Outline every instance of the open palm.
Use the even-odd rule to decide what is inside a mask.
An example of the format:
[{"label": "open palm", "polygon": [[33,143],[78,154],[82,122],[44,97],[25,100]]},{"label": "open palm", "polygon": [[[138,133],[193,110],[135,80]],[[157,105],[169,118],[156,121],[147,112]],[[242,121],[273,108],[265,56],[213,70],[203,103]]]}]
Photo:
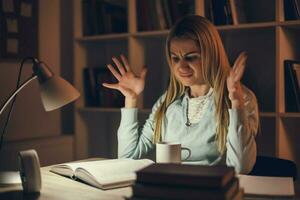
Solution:
[{"label": "open palm", "polygon": [[110,64],[107,65],[107,66],[111,72],[118,81],[119,82],[114,84],[110,83],[103,83],[103,86],[109,88],[119,90],[125,97],[132,98],[137,98],[138,95],[144,90],[146,73],[147,72],[146,68],[143,69],[140,75],[141,76],[137,76],[134,72],[133,73],[127,59],[125,56],[121,55],[121,61],[118,59],[114,57],[112,59],[116,66],[118,70],[117,70]]}]

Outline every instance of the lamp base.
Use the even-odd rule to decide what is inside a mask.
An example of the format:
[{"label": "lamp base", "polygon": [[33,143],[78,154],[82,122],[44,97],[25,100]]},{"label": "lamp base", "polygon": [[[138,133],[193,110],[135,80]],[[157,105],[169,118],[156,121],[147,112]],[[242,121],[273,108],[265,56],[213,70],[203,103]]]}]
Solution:
[{"label": "lamp base", "polygon": [[9,185],[22,184],[20,176],[20,172],[18,171],[1,171],[0,174],[0,185]]}]

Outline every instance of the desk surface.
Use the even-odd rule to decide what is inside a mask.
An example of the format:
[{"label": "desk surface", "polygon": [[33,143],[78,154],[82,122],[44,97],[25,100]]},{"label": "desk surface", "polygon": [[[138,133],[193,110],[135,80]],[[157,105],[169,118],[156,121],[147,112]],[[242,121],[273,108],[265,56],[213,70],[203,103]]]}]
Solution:
[{"label": "desk surface", "polygon": [[122,188],[110,190],[102,190],[68,178],[63,177],[59,175],[49,172],[50,167],[41,167],[42,183],[42,189],[40,195],[28,195],[24,196],[21,185],[8,186],[4,187],[0,187],[0,200],[12,199],[48,200],[52,199],[76,200],[90,199],[93,200],[125,200],[125,197],[129,197],[132,193],[131,187]]},{"label": "desk surface", "polygon": [[[40,195],[24,195],[22,189],[21,185],[8,186],[4,187],[0,187],[0,200],[16,200],[20,199],[33,200],[51,200],[49,199],[79,200],[87,199],[96,200],[125,200],[126,197],[131,197],[132,191],[130,187],[121,188],[117,189],[109,190],[103,190],[87,185],[83,183],[72,180],[53,173],[49,172],[50,167],[41,167],[42,181],[42,189]],[[295,184],[296,197],[286,199],[292,200],[290,199],[300,200],[300,184]],[[248,198],[248,197],[244,200],[254,200],[273,199],[271,198]],[[284,199],[283,197],[279,199]]]}]

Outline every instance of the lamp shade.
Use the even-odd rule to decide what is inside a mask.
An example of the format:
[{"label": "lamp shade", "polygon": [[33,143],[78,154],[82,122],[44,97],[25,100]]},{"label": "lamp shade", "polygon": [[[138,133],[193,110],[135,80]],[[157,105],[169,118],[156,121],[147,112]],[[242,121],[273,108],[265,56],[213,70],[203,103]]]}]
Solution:
[{"label": "lamp shade", "polygon": [[51,111],[59,108],[77,99],[80,95],[80,93],[69,83],[67,81],[56,75],[53,75],[53,76],[45,81],[41,82],[40,83],[40,90],[42,102],[46,111]]}]

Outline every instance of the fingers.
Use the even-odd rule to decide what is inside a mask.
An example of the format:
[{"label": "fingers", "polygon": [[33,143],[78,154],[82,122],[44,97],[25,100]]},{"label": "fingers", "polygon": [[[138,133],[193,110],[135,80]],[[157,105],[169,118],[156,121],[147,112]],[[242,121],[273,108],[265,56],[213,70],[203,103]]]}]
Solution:
[{"label": "fingers", "polygon": [[111,72],[118,81],[120,81],[121,77],[122,76],[118,73],[120,72],[117,72],[111,64],[108,64],[107,66]]},{"label": "fingers", "polygon": [[112,57],[113,62],[114,62],[121,74],[122,75],[124,75],[126,72],[123,66],[119,60],[115,57]]},{"label": "fingers", "polygon": [[[245,68],[247,57],[247,56],[246,52],[242,52],[238,57],[236,60],[232,69],[233,73],[233,77],[234,81],[240,81],[243,75]],[[231,73],[230,75],[232,75]]]},{"label": "fingers", "polygon": [[124,55],[122,55],[120,56],[123,63],[125,67],[127,72],[131,71],[131,69],[129,63],[127,59]]},{"label": "fingers", "polygon": [[[112,73],[119,82],[123,75],[124,75],[128,72],[133,73],[134,76],[134,74],[131,70],[129,63],[127,59],[124,55],[120,55],[122,63],[120,60],[115,57],[112,57],[112,59],[115,65],[117,66],[118,70],[117,70],[110,64],[107,65],[107,66]],[[141,78],[145,79],[147,71],[146,67],[144,66],[140,75]]]},{"label": "fingers", "polygon": [[136,97],[136,95],[132,90],[128,89],[127,88],[122,86],[119,84],[118,84],[102,83],[103,86],[107,88],[118,90],[126,97]]},{"label": "fingers", "polygon": [[247,56],[246,52],[241,52],[243,53],[240,53],[238,57],[235,61],[233,67],[234,72],[236,68],[240,65],[244,63],[245,63],[245,62],[247,58]]},{"label": "fingers", "polygon": [[141,78],[144,79],[145,79],[147,73],[147,69],[148,68],[144,67],[141,72]]},{"label": "fingers", "polygon": [[243,64],[239,65],[236,69],[235,74],[234,81],[240,81],[243,75],[245,68],[245,64]]},{"label": "fingers", "polygon": [[120,90],[119,89],[119,88],[118,84],[114,84],[105,83],[101,84],[105,87],[112,89]]}]

